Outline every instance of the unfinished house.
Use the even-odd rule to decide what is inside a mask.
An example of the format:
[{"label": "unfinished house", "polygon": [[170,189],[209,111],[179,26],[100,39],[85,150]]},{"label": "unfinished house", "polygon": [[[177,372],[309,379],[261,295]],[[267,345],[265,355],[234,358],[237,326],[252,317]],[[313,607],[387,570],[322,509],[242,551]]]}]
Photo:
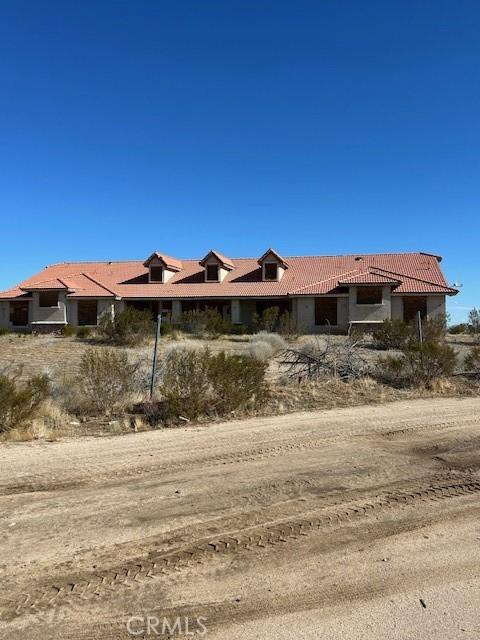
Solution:
[{"label": "unfinished house", "polygon": [[441,258],[427,253],[284,257],[271,248],[258,258],[229,258],[212,249],[201,259],[177,259],[161,252],[154,252],[144,261],[94,262],[78,262],[54,264],[0,295],[0,326],[13,330],[34,331],[56,331],[66,325],[95,327],[103,313],[116,314],[127,305],[150,310],[153,315],[164,314],[174,323],[180,320],[183,312],[195,309],[215,308],[232,323],[251,325],[255,315],[274,305],[282,311],[289,310],[300,331],[311,333],[329,331],[346,332],[353,326],[370,328],[386,319],[396,318],[410,321],[420,312],[423,318],[445,313],[446,295],[456,295],[457,290],[448,285],[440,267]]}]

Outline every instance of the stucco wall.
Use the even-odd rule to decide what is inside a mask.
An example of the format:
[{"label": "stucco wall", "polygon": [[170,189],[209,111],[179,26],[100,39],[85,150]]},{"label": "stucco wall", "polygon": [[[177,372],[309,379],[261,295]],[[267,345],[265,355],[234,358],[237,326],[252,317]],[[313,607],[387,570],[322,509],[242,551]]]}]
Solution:
[{"label": "stucco wall", "polygon": [[66,307],[66,292],[59,292],[58,299],[58,305],[53,307],[39,307],[39,292],[32,292],[32,303],[30,320],[32,324],[37,323],[57,323],[61,324],[67,322]]},{"label": "stucco wall", "polygon": [[[300,297],[292,299],[292,311],[296,320],[298,328],[302,333],[320,333],[325,332],[326,327],[319,326],[315,325],[315,298],[305,297]],[[331,329],[346,331],[348,324],[348,297],[337,297],[337,325]]]},{"label": "stucco wall", "polygon": [[349,321],[379,321],[391,318],[391,289],[389,285],[383,287],[382,299],[383,298],[382,304],[366,305],[358,305],[356,301],[357,299],[357,286],[350,286],[349,299]]},{"label": "stucco wall", "polygon": [[403,297],[399,296],[391,295],[391,318],[398,320],[403,320]]},{"label": "stucco wall", "polygon": [[444,295],[433,295],[427,297],[427,313],[428,317],[434,317],[446,314],[446,300]]}]

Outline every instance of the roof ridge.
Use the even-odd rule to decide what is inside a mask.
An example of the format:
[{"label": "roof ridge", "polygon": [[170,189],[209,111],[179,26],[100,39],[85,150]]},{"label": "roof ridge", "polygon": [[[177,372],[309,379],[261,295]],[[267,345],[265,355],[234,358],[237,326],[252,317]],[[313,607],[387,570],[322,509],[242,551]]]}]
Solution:
[{"label": "roof ridge", "polygon": [[101,283],[101,281],[98,281],[86,272],[82,272],[83,277],[84,276],[88,279],[116,297],[119,297],[119,294],[111,289],[110,289]]},{"label": "roof ridge", "polygon": [[[314,254],[288,255],[284,256],[285,259],[298,258],[346,258],[358,256],[368,257],[383,256],[401,256],[422,255],[437,258],[441,258],[438,255],[420,251],[411,251],[403,252],[400,251],[396,252],[387,252],[365,253],[360,252],[339,254]],[[93,260],[65,261],[48,264],[45,269],[52,267],[71,264],[103,264],[101,265],[128,263],[143,263],[143,259],[122,259],[118,260]],[[257,260],[258,256],[243,256],[230,258],[232,260]],[[177,258],[178,260],[195,262],[199,262],[202,258]]]},{"label": "roof ridge", "polygon": [[310,283],[297,289],[295,289],[289,292],[289,294],[296,293],[314,286],[321,284],[330,280],[334,280],[336,278],[344,277],[344,275],[348,274],[352,274],[358,271],[359,270],[355,270],[351,271],[345,273],[347,274],[337,274],[327,278]]}]

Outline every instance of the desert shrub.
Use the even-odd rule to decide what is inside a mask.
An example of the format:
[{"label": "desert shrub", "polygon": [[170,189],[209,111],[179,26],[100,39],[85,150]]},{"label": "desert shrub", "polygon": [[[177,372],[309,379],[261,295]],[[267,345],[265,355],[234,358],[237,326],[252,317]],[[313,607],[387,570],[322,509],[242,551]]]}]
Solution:
[{"label": "desert shrub", "polygon": [[372,333],[373,343],[377,348],[386,350],[402,348],[414,336],[414,327],[401,320],[394,319],[390,320],[386,320]]},{"label": "desert shrub", "polygon": [[195,419],[201,414],[207,412],[209,405],[208,391],[210,386],[208,375],[210,356],[210,350],[201,348],[193,348],[188,345],[172,345],[165,351],[161,369],[161,381],[160,392],[168,407],[169,413],[173,418],[182,415],[191,419]]},{"label": "desert shrub", "polygon": [[217,309],[207,308],[204,310],[195,310],[184,312],[182,316],[181,326],[184,331],[199,336],[204,335],[209,338],[213,339],[218,338],[220,335],[231,332],[231,323],[225,320]]},{"label": "desert shrub", "polygon": [[286,348],[286,343],[282,336],[275,333],[270,333],[266,331],[261,331],[251,337],[251,343],[260,342],[266,342],[271,346],[274,353],[278,353]]},{"label": "desert shrub", "polygon": [[77,332],[74,326],[67,324],[61,330],[61,335],[64,337],[71,337],[75,336]]},{"label": "desert shrub", "polygon": [[254,326],[257,331],[264,331],[270,333],[274,332],[278,326],[280,315],[280,310],[278,306],[267,307],[260,315],[256,313],[253,317],[253,322]]},{"label": "desert shrub", "polygon": [[257,400],[263,396],[265,391],[264,382],[266,365],[243,355],[228,354],[222,351],[216,354],[211,354],[209,360],[208,377],[212,387],[213,403],[217,412],[221,415],[246,405],[253,399]]},{"label": "desert shrub", "polygon": [[250,338],[250,343],[247,349],[247,355],[260,362],[266,362],[275,355],[286,348],[286,343],[282,336],[275,333],[270,333],[266,331],[261,331]]},{"label": "desert shrub", "polygon": [[34,418],[42,403],[48,396],[50,391],[48,378],[42,375],[32,377],[23,383],[19,382],[17,376],[3,373],[0,376],[0,432],[7,432],[20,427],[24,426]]},{"label": "desert shrub", "polygon": [[101,316],[97,331],[100,337],[115,344],[126,345],[135,345],[140,343],[154,335],[154,324],[151,313],[147,310],[140,310],[127,306],[124,310],[118,313],[112,318],[111,313],[105,313]]},{"label": "desert shrub", "polygon": [[245,324],[233,324],[232,322],[229,333],[232,335],[246,335],[251,334],[253,329],[249,326]]},{"label": "desert shrub", "polygon": [[169,336],[173,334],[174,329],[172,324],[170,320],[163,318],[162,319],[160,330],[161,336]]},{"label": "desert shrub", "polygon": [[381,374],[392,381],[405,384],[430,386],[435,379],[452,375],[456,362],[456,354],[452,347],[442,342],[425,342],[421,343],[411,343],[403,349],[400,356],[388,356],[379,362]]},{"label": "desert shrub", "polygon": [[76,334],[79,339],[85,339],[91,336],[91,328],[89,327],[83,326],[78,328]]},{"label": "desert shrub", "polygon": [[134,393],[138,390],[139,380],[139,364],[130,362],[126,352],[113,349],[89,349],[81,358],[78,374],[73,382],[83,398],[84,404],[84,410],[96,414],[110,413],[129,402]]},{"label": "desert shrub", "polygon": [[465,358],[464,362],[465,370],[475,378],[480,378],[480,347],[475,345],[470,351]]},{"label": "desert shrub", "polygon": [[194,348],[190,345],[173,345],[165,352],[162,364],[160,392],[165,404],[156,406],[156,411],[168,421],[182,416],[189,419],[195,419],[202,415],[221,414],[232,411],[261,396],[264,390],[264,380],[265,368],[263,364],[244,356],[221,352],[214,354],[207,348]]},{"label": "desert shrub", "polygon": [[422,331],[423,341],[428,342],[433,342],[444,341],[447,329],[447,319],[445,315],[441,314],[436,316],[422,319]]},{"label": "desert shrub", "polygon": [[298,336],[299,332],[298,325],[295,318],[293,314],[286,310],[279,318],[278,327],[278,333],[286,337],[292,338]]},{"label": "desert shrub", "polygon": [[260,362],[266,362],[271,359],[274,355],[274,350],[269,342],[258,340],[249,344],[246,350],[246,354],[251,358]]},{"label": "desert shrub", "polygon": [[460,335],[468,333],[468,325],[465,323],[460,323],[458,324],[452,325],[448,328],[448,332],[453,335]]},{"label": "desert shrub", "polygon": [[468,328],[469,332],[476,337],[480,337],[480,310],[475,308],[470,311],[468,319]]}]

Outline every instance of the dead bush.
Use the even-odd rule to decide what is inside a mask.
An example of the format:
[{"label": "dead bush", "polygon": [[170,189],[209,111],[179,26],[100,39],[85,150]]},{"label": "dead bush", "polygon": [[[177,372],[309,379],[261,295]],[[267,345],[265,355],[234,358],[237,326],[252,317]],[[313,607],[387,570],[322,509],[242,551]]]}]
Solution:
[{"label": "dead bush", "polygon": [[7,432],[29,424],[35,417],[42,403],[49,395],[50,390],[48,378],[42,375],[32,377],[25,382],[20,383],[18,379],[19,374],[14,374],[2,373],[0,376],[0,432]]},{"label": "dead bush", "polygon": [[370,368],[368,363],[360,353],[360,344],[351,340],[344,344],[337,344],[329,338],[321,340],[317,338],[309,340],[298,348],[288,348],[282,354],[280,364],[286,371],[288,377],[299,381],[327,377],[340,378],[344,380],[366,377],[369,373]]},{"label": "dead bush", "polygon": [[77,411],[82,410],[94,414],[108,414],[130,402],[139,385],[139,364],[130,362],[126,352],[113,349],[103,349],[89,349],[81,358],[78,374],[72,382],[80,393],[84,403],[84,407],[77,407]]},{"label": "dead bush", "polygon": [[453,348],[443,342],[423,342],[410,344],[404,348],[400,356],[388,356],[379,362],[380,377],[386,378],[390,381],[398,384],[431,386],[432,382],[436,379],[451,376],[455,368],[457,357]]}]

